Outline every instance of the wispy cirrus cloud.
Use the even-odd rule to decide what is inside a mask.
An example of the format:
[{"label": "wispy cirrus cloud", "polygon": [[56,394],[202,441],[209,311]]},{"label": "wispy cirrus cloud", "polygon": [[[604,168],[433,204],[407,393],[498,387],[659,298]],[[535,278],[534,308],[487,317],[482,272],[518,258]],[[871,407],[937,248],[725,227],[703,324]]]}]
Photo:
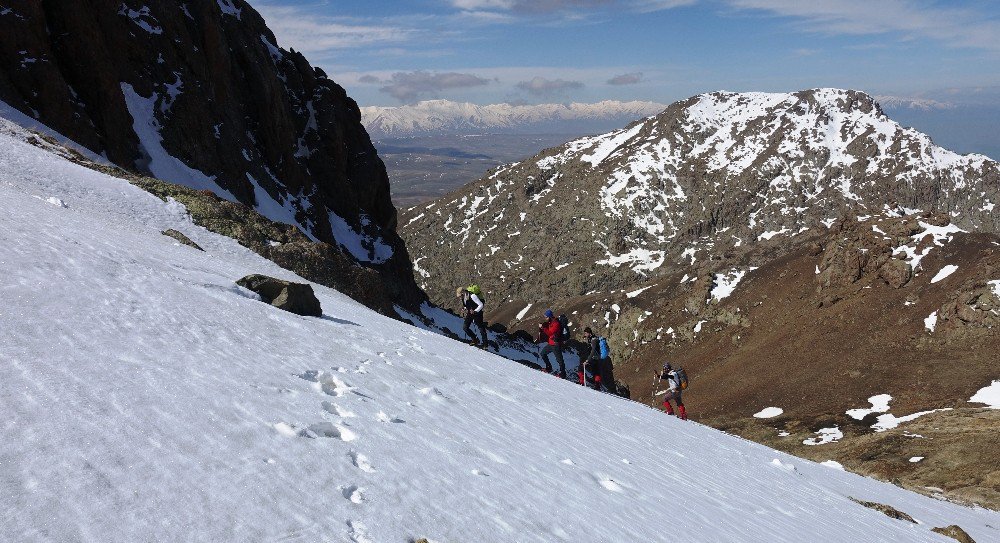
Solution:
[{"label": "wispy cirrus cloud", "polygon": [[908,38],[937,40],[949,46],[977,48],[1000,52],[1000,22],[972,9],[952,6],[942,2],[933,2],[926,0],[882,0],[875,2],[868,0],[825,0],[821,2],[804,2],[800,0],[726,0],[727,4],[737,9],[764,12],[772,15],[791,18],[801,24],[805,30],[830,34],[868,35],[898,33]]},{"label": "wispy cirrus cloud", "polygon": [[530,80],[518,82],[515,86],[519,89],[535,96],[544,96],[558,94],[568,90],[581,88],[585,85],[579,81],[575,81],[560,79],[549,79],[536,76]]},{"label": "wispy cirrus cloud", "polygon": [[456,8],[468,12],[523,15],[537,15],[558,13],[562,12],[569,15],[578,16],[587,11],[621,9],[639,12],[647,12],[656,11],[694,4],[698,0],[450,0],[451,5]]},{"label": "wispy cirrus cloud", "polygon": [[639,84],[643,78],[643,72],[633,72],[631,73],[627,73],[615,76],[606,81],[608,84],[617,86]]},{"label": "wispy cirrus cloud", "polygon": [[383,24],[359,21],[351,18],[326,16],[296,6],[280,5],[255,0],[252,5],[265,19],[269,27],[277,37],[282,47],[291,48],[306,54],[323,53],[338,49],[365,48],[380,45],[400,44],[412,41],[420,34],[421,30],[390,24]]},{"label": "wispy cirrus cloud", "polygon": [[484,86],[490,84],[491,80],[474,74],[453,72],[440,73],[420,71],[412,72],[395,72],[385,79],[369,74],[360,77],[358,81],[368,84],[381,84],[380,91],[389,95],[403,102],[411,102],[428,95],[435,95],[443,91]]}]

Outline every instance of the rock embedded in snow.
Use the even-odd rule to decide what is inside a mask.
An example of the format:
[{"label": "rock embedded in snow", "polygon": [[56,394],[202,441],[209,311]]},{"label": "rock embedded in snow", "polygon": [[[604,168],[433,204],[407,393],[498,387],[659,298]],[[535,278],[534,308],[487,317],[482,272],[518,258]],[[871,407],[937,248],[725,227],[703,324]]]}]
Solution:
[{"label": "rock embedded in snow", "polygon": [[863,506],[880,512],[891,518],[917,524],[916,520],[914,520],[912,516],[889,505],[873,502],[859,500],[855,498],[850,499]]},{"label": "rock embedded in snow", "polygon": [[978,543],[967,532],[957,525],[952,525],[945,527],[938,527],[932,528],[933,532],[941,534],[956,540],[960,543]]},{"label": "rock embedded in snow", "polygon": [[200,251],[204,251],[205,250],[184,234],[177,230],[173,229],[167,229],[162,232],[163,235],[170,237],[182,244],[191,247]]},{"label": "rock embedded in snow", "polygon": [[320,302],[316,297],[311,285],[286,281],[259,274],[247,275],[239,280],[237,284],[260,295],[263,301],[283,310],[303,316],[321,317],[323,313]]}]

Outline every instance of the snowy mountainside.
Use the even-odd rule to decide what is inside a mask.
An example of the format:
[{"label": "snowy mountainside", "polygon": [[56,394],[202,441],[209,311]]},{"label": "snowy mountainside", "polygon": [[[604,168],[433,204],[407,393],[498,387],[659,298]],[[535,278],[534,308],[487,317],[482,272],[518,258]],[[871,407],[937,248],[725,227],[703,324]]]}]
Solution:
[{"label": "snowy mountainside", "polygon": [[[0,312],[4,364],[0,365],[0,409],[7,413],[0,474],[7,490],[0,533],[5,540],[113,541],[160,540],[213,541],[282,540],[389,542],[425,537],[435,541],[585,541],[660,540],[668,529],[701,541],[907,541],[946,542],[930,528],[957,524],[980,542],[999,539],[1000,514],[935,500],[783,454],[695,424],[666,417],[639,404],[589,391],[369,311],[336,291],[313,285],[325,311],[321,319],[282,313],[233,283],[253,271],[302,281],[233,241],[193,225],[182,205],[162,201],[120,180],[79,166],[25,141],[31,137],[6,123],[0,135],[0,221],[6,242],[0,245],[7,310]],[[912,516],[917,523],[895,520],[850,499],[887,504]],[[181,230],[206,250],[198,252],[159,234],[165,227]],[[599,506],[603,522],[584,521]]]},{"label": "snowy mountainside", "polygon": [[[400,229],[411,251],[422,256],[420,280],[437,300],[432,284],[450,284],[452,255],[474,246],[476,271],[503,288],[502,299],[538,299],[545,294],[577,295],[645,277],[655,277],[729,255],[738,255],[755,246],[793,243],[799,234],[825,228],[844,217],[932,210],[944,212],[962,229],[1000,232],[1000,216],[991,210],[1000,197],[1000,169],[995,161],[980,155],[959,155],[935,146],[928,136],[890,121],[872,98],[860,92],[834,89],[816,89],[787,94],[713,92],[676,103],[660,114],[604,135],[578,139],[524,161],[499,168],[485,178],[438,200],[407,210]],[[569,262],[585,264],[552,270]],[[524,258],[528,251],[544,259]],[[552,293],[553,282],[562,286]]]},{"label": "snowy mountainside", "polygon": [[480,105],[442,100],[428,100],[409,105],[395,107],[371,106],[361,108],[362,121],[371,136],[377,139],[443,133],[594,133],[583,127],[616,126],[661,112],[667,106],[653,102],[637,101],[624,102],[608,100],[592,104],[584,103],[526,105],[498,104]]}]

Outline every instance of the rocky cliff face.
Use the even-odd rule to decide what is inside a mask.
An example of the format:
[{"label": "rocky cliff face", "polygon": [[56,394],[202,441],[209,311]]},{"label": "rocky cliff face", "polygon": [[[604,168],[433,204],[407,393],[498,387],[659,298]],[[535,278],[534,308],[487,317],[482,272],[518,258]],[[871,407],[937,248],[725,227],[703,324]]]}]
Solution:
[{"label": "rocky cliff face", "polygon": [[353,261],[380,270],[404,292],[415,293],[406,249],[395,232],[397,218],[384,167],[360,121],[360,110],[344,90],[299,54],[281,49],[261,17],[243,0],[140,0],[12,1],[0,8],[0,99],[122,167],[193,188],[210,190],[226,199],[247,204],[269,219],[298,226],[308,237],[334,244]]}]

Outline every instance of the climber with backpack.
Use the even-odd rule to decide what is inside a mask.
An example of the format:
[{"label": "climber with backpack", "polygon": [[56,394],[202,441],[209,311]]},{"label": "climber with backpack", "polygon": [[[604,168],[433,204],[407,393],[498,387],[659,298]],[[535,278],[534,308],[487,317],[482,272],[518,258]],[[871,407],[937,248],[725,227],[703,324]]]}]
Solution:
[{"label": "climber with backpack", "polygon": [[567,376],[562,349],[569,327],[562,324],[561,320],[565,320],[568,326],[568,322],[565,316],[560,315],[560,320],[556,318],[552,310],[548,309],[544,313],[546,320],[539,324],[539,342],[544,341],[548,343],[540,350],[540,355],[545,365],[547,372],[554,373],[553,369],[548,357],[549,353],[554,353],[556,360],[559,365],[559,377],[565,380]]},{"label": "climber with backpack", "polygon": [[687,413],[682,398],[682,391],[686,389],[688,385],[688,379],[685,371],[681,368],[673,369],[670,363],[664,363],[661,373],[654,372],[655,379],[658,383],[665,380],[668,386],[663,403],[665,410],[668,415],[674,415],[674,410],[670,403],[672,399],[677,404],[677,416],[682,420],[687,420]]},{"label": "climber with backpack", "polygon": [[[459,298],[465,313],[463,329],[470,339],[469,344],[475,346],[479,346],[483,348],[488,348],[488,342],[487,331],[484,319],[483,312],[485,306],[483,293],[479,286],[475,285],[471,285],[467,287],[459,287],[456,291],[456,297]],[[480,342],[469,326],[474,323],[480,331],[482,340]]]},{"label": "climber with backpack", "polygon": [[594,334],[590,327],[586,327],[583,332],[583,336],[590,348],[590,352],[578,370],[581,384],[586,385],[586,370],[590,370],[594,383],[593,388],[600,391],[603,386],[604,390],[613,394],[617,393],[613,372],[613,366],[610,356],[610,350],[606,338]]}]

